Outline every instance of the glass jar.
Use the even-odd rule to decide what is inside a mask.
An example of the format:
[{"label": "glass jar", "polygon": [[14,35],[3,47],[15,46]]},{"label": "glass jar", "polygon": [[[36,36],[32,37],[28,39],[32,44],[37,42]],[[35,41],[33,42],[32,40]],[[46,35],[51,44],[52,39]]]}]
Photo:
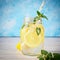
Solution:
[{"label": "glass jar", "polygon": [[44,49],[44,28],[42,24],[42,21],[40,20],[36,21],[36,23],[33,23],[33,19],[26,17],[25,20],[24,24],[21,29],[20,32],[20,39],[21,37],[20,41],[22,50],[21,50],[23,54],[27,55],[31,55],[35,56],[40,54],[41,50]]}]

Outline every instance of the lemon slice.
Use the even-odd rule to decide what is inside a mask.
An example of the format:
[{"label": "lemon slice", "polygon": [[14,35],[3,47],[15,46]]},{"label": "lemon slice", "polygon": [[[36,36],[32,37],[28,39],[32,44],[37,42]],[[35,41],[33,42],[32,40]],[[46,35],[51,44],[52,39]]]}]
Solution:
[{"label": "lemon slice", "polygon": [[[28,32],[26,33],[25,38],[26,36],[25,41],[26,45],[27,45],[32,48],[39,46],[43,41],[44,37],[44,30],[42,25],[40,24],[36,25],[30,27]],[[39,37],[36,32],[36,27],[39,27],[41,30],[41,34],[40,32]]]},{"label": "lemon slice", "polygon": [[19,41],[16,46],[16,47],[20,52],[22,50],[21,43]]},{"label": "lemon slice", "polygon": [[[44,40],[44,29],[42,25],[43,24],[30,24],[29,27],[25,28],[22,29],[21,34],[21,41],[22,39],[24,43],[25,41],[25,44],[31,48],[34,48],[39,46]],[[36,27],[40,28],[41,30],[40,34],[38,35],[37,36]]]},{"label": "lemon slice", "polygon": [[29,28],[27,27],[23,27],[25,28],[21,29],[20,34],[22,42],[24,42],[25,38],[25,34],[27,33]]}]

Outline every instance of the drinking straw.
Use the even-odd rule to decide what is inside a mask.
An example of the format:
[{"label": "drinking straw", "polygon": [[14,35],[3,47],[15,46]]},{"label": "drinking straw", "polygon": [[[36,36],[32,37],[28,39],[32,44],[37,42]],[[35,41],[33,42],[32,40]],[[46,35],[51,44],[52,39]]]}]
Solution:
[{"label": "drinking straw", "polygon": [[39,11],[41,12],[45,4],[45,0],[43,0],[40,6]]}]

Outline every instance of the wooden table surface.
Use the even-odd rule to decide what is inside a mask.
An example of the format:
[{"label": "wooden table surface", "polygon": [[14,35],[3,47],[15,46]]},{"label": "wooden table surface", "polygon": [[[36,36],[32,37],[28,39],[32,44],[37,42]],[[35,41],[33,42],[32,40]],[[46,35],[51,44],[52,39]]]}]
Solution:
[{"label": "wooden table surface", "polygon": [[[22,55],[23,54],[16,49],[16,45],[20,39],[19,37],[0,37],[0,60],[39,60],[35,57]],[[49,51],[56,52],[60,53],[60,38],[45,38],[44,48]]]}]

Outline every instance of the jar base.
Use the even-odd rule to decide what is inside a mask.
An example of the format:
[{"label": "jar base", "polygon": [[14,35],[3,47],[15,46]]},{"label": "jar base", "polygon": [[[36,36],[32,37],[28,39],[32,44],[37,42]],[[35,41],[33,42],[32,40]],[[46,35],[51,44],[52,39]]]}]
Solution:
[{"label": "jar base", "polygon": [[22,48],[22,53],[25,55],[32,56],[36,56],[41,54],[41,50],[45,49],[44,48],[44,43],[43,43],[41,44],[40,45],[40,46],[35,48],[23,49]]}]

